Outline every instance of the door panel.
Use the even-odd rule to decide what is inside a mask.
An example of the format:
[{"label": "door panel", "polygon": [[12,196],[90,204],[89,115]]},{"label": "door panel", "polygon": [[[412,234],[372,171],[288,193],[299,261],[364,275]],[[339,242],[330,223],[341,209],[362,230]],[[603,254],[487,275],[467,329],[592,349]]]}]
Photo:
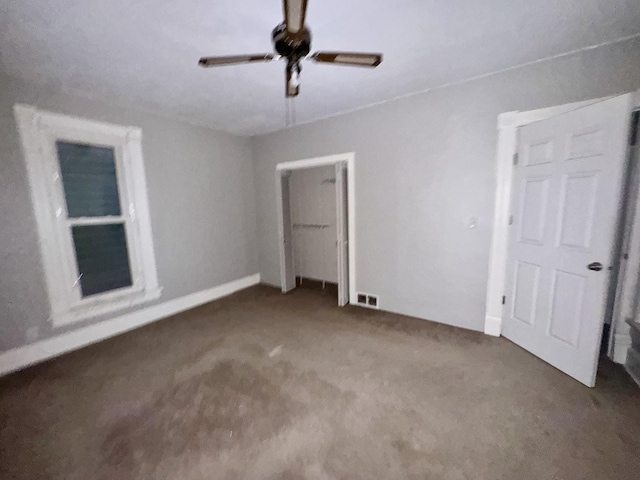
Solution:
[{"label": "door panel", "polygon": [[597,198],[597,192],[599,172],[581,172],[562,176],[562,188],[561,215],[558,244],[563,247],[589,251],[592,240],[591,235],[595,219],[594,217]]},{"label": "door panel", "polygon": [[553,158],[553,145],[552,139],[540,139],[535,143],[528,144],[524,150],[524,154],[523,157],[525,161],[525,165],[530,166],[550,163]]},{"label": "door panel", "polygon": [[544,229],[549,186],[549,177],[527,178],[524,182],[521,215],[522,220],[519,224],[519,241],[524,242],[541,245],[543,240]]},{"label": "door panel", "polygon": [[[522,127],[518,131],[518,158],[522,160],[514,168],[512,205],[513,219],[509,244],[508,278],[503,331],[504,336],[587,385],[594,386],[609,276],[607,267],[611,265],[626,154],[630,106],[630,96],[624,95]],[[586,267],[593,262],[600,262],[605,266],[600,272]]]},{"label": "door panel", "polygon": [[526,324],[533,326],[535,317],[536,301],[540,276],[540,265],[517,261],[516,264],[516,269],[514,287],[515,288],[513,306],[512,317]]},{"label": "door panel", "polygon": [[578,340],[580,333],[583,298],[586,287],[586,277],[583,275],[577,275],[572,273],[555,270],[553,274],[551,291],[553,295],[549,319],[548,320],[549,329],[548,333],[555,338],[575,348],[578,348]]}]

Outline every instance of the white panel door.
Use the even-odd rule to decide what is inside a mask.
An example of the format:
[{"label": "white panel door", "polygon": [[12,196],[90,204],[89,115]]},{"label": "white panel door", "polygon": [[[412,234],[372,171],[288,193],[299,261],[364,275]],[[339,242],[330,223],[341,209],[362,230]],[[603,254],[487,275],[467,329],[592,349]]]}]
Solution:
[{"label": "white panel door", "polygon": [[290,171],[277,171],[276,176],[277,200],[280,253],[281,287],[284,294],[296,288],[293,242],[290,197]]},{"label": "white panel door", "polygon": [[518,136],[518,160],[514,168],[511,224],[503,332],[504,336],[586,385],[594,386],[610,274],[608,269],[613,263],[613,248],[619,212],[622,181],[626,155],[631,99],[629,95],[624,95],[519,128]]},{"label": "white panel door", "polygon": [[338,279],[338,303],[341,307],[346,305],[349,301],[348,249],[348,231],[347,178],[347,167],[345,162],[336,163],[336,205],[337,247]]}]

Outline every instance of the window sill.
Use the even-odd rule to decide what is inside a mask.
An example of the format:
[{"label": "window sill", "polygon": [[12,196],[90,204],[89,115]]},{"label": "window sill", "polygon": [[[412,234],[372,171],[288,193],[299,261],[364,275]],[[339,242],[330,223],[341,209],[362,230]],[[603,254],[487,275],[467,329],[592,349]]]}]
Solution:
[{"label": "window sill", "polygon": [[90,319],[100,315],[144,304],[160,298],[162,290],[162,288],[158,288],[150,289],[143,292],[134,293],[118,299],[78,307],[66,312],[55,313],[51,315],[50,320],[54,328],[59,327],[67,326],[74,323]]}]

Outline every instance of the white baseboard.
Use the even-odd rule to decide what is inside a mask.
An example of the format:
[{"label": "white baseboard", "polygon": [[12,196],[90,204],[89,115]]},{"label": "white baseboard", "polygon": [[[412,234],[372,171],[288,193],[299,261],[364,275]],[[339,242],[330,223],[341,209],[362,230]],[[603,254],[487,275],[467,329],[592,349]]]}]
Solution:
[{"label": "white baseboard", "polygon": [[613,356],[611,357],[614,362],[620,364],[625,364],[628,350],[631,346],[632,342],[630,334],[626,333],[615,333],[613,339],[614,344],[613,347]]},{"label": "white baseboard", "polygon": [[625,363],[625,369],[636,383],[640,387],[640,353],[639,353],[632,349],[628,350],[628,357]]},{"label": "white baseboard", "polygon": [[638,386],[640,387],[640,376],[639,376],[634,372],[632,370],[625,366],[625,368],[627,372]]},{"label": "white baseboard", "polygon": [[28,345],[12,349],[0,354],[0,375],[4,375],[36,363],[43,361],[142,326],[215,300],[260,283],[260,274],[255,274],[234,281],[146,308],[89,326],[85,327]]},{"label": "white baseboard", "polygon": [[488,335],[499,337],[501,334],[501,329],[502,319],[498,317],[486,316],[485,319],[484,333]]}]

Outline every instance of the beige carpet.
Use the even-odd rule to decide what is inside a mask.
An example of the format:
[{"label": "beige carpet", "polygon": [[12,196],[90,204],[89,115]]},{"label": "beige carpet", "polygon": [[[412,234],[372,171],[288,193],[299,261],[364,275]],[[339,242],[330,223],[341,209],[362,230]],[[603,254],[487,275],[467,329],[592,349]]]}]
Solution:
[{"label": "beige carpet", "polygon": [[603,364],[596,389],[586,388],[506,340],[400,316],[351,307],[339,310],[327,293],[300,289],[285,297],[269,287],[258,287],[32,368],[0,380],[0,479],[126,480],[131,479],[199,480],[207,479],[640,479],[640,391],[617,365]]}]

